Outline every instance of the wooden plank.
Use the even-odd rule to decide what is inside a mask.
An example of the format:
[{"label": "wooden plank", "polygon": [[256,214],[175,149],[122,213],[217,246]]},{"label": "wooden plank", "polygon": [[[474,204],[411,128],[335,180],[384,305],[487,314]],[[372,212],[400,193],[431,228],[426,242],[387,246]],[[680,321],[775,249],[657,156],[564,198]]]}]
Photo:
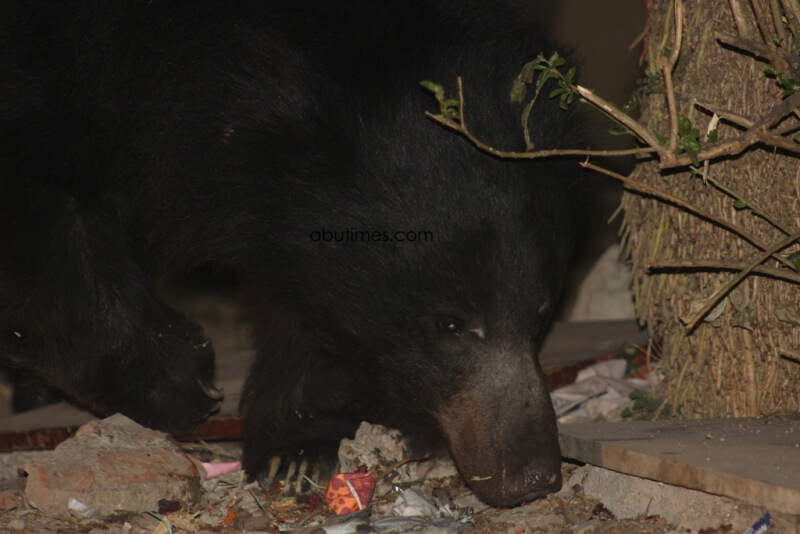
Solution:
[{"label": "wooden plank", "polygon": [[663,421],[644,421],[613,423],[588,423],[560,425],[559,430],[562,453],[565,457],[629,474],[670,484],[735,498],[776,511],[800,515],[800,415],[795,416],[748,419]]}]

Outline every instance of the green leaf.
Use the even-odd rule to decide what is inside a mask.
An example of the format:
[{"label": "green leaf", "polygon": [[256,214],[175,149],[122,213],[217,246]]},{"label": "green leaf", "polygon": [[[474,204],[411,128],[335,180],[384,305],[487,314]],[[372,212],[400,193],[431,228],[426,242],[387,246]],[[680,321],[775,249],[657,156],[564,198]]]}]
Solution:
[{"label": "green leaf", "polygon": [[458,108],[450,107],[446,107],[443,111],[447,118],[455,120],[459,120],[460,118],[460,112]]},{"label": "green leaf", "polygon": [[788,255],[788,259],[792,262],[794,266],[797,271],[800,271],[800,250],[798,250]]},{"label": "green leaf", "polygon": [[512,103],[519,103],[523,102],[526,96],[527,92],[527,85],[521,79],[516,79],[512,84],[510,92],[510,98]]},{"label": "green leaf", "polygon": [[764,69],[765,75],[770,76],[777,76],[777,72],[772,64],[767,64]]},{"label": "green leaf", "polygon": [[563,88],[559,87],[551,91],[548,96],[550,98],[561,95],[567,92],[567,90]]},{"label": "green leaf", "polygon": [[576,72],[576,67],[571,67],[564,76],[564,82],[569,85],[571,85]]},{"label": "green leaf", "polygon": [[686,152],[693,164],[693,165],[698,166],[700,165],[698,154],[699,150],[687,149]]},{"label": "green leaf", "polygon": [[549,69],[541,72],[537,78],[535,82],[535,86],[536,92],[540,90],[551,76],[553,72]]},{"label": "green leaf", "polygon": [[749,206],[748,202],[743,199],[739,198],[741,199],[736,199],[733,204],[733,206],[736,210],[740,210],[748,208]]},{"label": "green leaf", "polygon": [[518,80],[526,84],[531,84],[535,75],[537,64],[537,60],[534,60],[524,64],[520,72]]},{"label": "green leaf", "polygon": [[718,139],[718,130],[716,129],[712,129],[714,130],[709,131],[706,137],[707,137],[707,141],[712,143],[717,141]]},{"label": "green leaf", "polygon": [[784,74],[779,75],[779,81],[782,87],[788,91],[797,91],[800,87],[800,83],[794,78],[788,74],[782,73]]},{"label": "green leaf", "polygon": [[615,136],[623,135],[627,135],[631,133],[629,129],[621,125],[615,125],[609,128],[608,133]]},{"label": "green leaf", "polygon": [[444,93],[444,88],[440,85],[428,80],[424,80],[420,82],[421,86],[430,91],[436,94]]},{"label": "green leaf", "polygon": [[677,120],[678,125],[678,129],[679,135],[684,136],[691,128],[691,123],[688,118],[683,116],[679,116]]},{"label": "green leaf", "polygon": [[622,111],[626,114],[628,114],[634,109],[638,106],[638,96],[634,91],[631,95],[626,103],[622,107]]}]

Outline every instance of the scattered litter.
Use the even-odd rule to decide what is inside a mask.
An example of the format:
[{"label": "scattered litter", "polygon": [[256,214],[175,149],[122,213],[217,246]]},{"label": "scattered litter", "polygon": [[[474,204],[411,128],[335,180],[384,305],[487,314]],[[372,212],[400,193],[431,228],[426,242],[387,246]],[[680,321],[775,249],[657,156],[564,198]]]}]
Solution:
[{"label": "scattered litter", "polygon": [[415,516],[435,516],[437,513],[437,506],[425,495],[421,489],[413,488],[406,489],[408,490],[401,491],[390,512],[392,515],[404,517]]},{"label": "scattered litter", "polygon": [[146,512],[152,517],[159,521],[158,525],[157,525],[152,534],[173,534],[172,526],[169,520],[165,517],[161,515],[154,512]]},{"label": "scattered litter", "polygon": [[376,479],[372,473],[366,472],[357,472],[353,473],[341,473],[334,476],[329,481],[325,491],[325,503],[338,515],[343,515],[366,509],[369,505],[375,485]]},{"label": "scattered litter", "polygon": [[241,462],[237,461],[233,462],[202,462],[201,464],[205,472],[205,476],[204,480],[207,480],[215,478],[225,474],[234,473],[241,470]]},{"label": "scattered litter", "polygon": [[428,496],[421,487],[412,487],[401,491],[390,511],[391,516],[374,519],[370,524],[373,530],[378,533],[424,532],[434,534],[446,534],[469,533],[473,532],[472,522],[473,512],[471,508],[462,509],[450,504],[452,500],[449,495],[443,496],[446,504],[441,503],[442,499]]},{"label": "scattered litter", "polygon": [[401,491],[388,516],[370,517],[367,510],[356,512],[316,526],[314,532],[324,532],[328,534],[354,534],[361,531],[379,534],[399,534],[415,532],[424,532],[428,534],[469,534],[473,532],[471,509],[453,509],[449,506],[441,506],[438,500],[427,496],[421,488],[410,488]]},{"label": "scattered litter", "polygon": [[437,480],[453,477],[458,478],[457,470],[449,456],[437,456],[426,459],[415,458],[414,452],[409,446],[399,431],[381,426],[362,422],[352,440],[346,439],[342,440],[337,454],[343,472],[357,471],[360,466],[365,466],[367,471],[383,475],[378,477],[374,493],[383,494],[392,490],[393,486],[420,481]]},{"label": "scattered litter", "polygon": [[765,513],[763,516],[746,530],[742,534],[762,534],[770,530],[774,525],[774,523],[769,513]]},{"label": "scattered litter", "polygon": [[399,534],[417,532],[423,532],[426,534],[470,534],[475,531],[471,524],[454,521],[449,519],[419,516],[412,516],[410,517],[383,517],[370,522],[371,531],[380,534]]},{"label": "scattered litter", "polygon": [[631,392],[638,391],[648,392],[650,387],[647,379],[635,378],[624,379],[627,362],[623,359],[613,359],[594,364],[580,371],[574,384],[562,387],[552,392],[551,396],[558,419],[567,416],[570,421],[581,420],[618,420],[623,409],[632,405],[630,398]]},{"label": "scattered litter", "polygon": [[99,515],[100,511],[100,506],[89,507],[76,499],[71,497],[68,501],[68,508],[70,512],[73,512],[83,517],[90,517],[94,516]]},{"label": "scattered litter", "polygon": [[370,524],[370,512],[367,510],[352,513],[345,516],[336,516],[327,520],[323,523],[306,527],[296,531],[296,534],[320,534],[323,532],[327,534],[353,534],[364,531],[371,532],[370,530],[366,530]]}]

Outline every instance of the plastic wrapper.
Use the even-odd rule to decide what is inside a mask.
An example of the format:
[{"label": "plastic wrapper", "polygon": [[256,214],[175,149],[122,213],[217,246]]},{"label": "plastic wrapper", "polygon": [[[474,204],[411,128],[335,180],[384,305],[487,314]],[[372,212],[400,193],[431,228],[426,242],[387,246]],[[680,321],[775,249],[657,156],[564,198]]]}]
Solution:
[{"label": "plastic wrapper", "polygon": [[375,486],[376,478],[372,473],[340,473],[331,478],[326,488],[325,495],[325,503],[338,515],[343,515],[362,510],[368,507]]}]

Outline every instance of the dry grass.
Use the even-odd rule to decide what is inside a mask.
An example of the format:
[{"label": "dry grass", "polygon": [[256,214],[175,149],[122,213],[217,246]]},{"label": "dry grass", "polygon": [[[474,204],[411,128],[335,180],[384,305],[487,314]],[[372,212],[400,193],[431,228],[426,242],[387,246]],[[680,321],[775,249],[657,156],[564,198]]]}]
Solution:
[{"label": "dry grass", "polygon": [[[690,417],[751,416],[797,411],[800,406],[800,362],[783,356],[800,348],[800,294],[798,283],[771,275],[769,267],[797,275],[776,261],[768,261],[734,286],[693,329],[692,319],[735,275],[742,265],[752,263],[763,251],[717,224],[652,197],[629,193],[624,197],[623,243],[633,262],[633,289],[641,321],[647,324],[654,338],[660,340],[660,367],[666,378],[664,396]],[[755,123],[781,102],[781,90],[774,79],[764,76],[765,62],[730,47],[722,47],[716,37],[740,35],[730,7],[737,7],[751,39],[759,27],[768,38],[759,37],[762,48],[779,64],[784,60],[771,40],[776,33],[768,6],[755,2],[759,9],[758,25],[751,2],[731,0],[731,4],[710,0],[685,3],[681,56],[673,72],[676,110],[703,133],[712,116],[694,104],[697,100]],[[800,163],[795,155],[755,145],[734,156],[712,159],[705,172],[770,217],[772,223],[748,210],[736,209],[732,198],[701,178],[685,172],[663,173],[656,161],[640,163],[631,178],[683,199],[770,246],[788,238],[775,224],[793,234],[800,228]],[[652,1],[651,24],[647,53],[650,66],[657,66],[674,30],[671,0]],[[667,100],[662,93],[649,96],[642,121],[650,131],[666,133],[670,128]],[[743,127],[723,120],[718,129],[720,141],[740,135]],[[653,271],[653,265],[677,264],[684,268]],[[779,125],[781,129],[796,127],[797,119],[793,116]],[[783,255],[796,248],[796,244],[782,251]]]}]

